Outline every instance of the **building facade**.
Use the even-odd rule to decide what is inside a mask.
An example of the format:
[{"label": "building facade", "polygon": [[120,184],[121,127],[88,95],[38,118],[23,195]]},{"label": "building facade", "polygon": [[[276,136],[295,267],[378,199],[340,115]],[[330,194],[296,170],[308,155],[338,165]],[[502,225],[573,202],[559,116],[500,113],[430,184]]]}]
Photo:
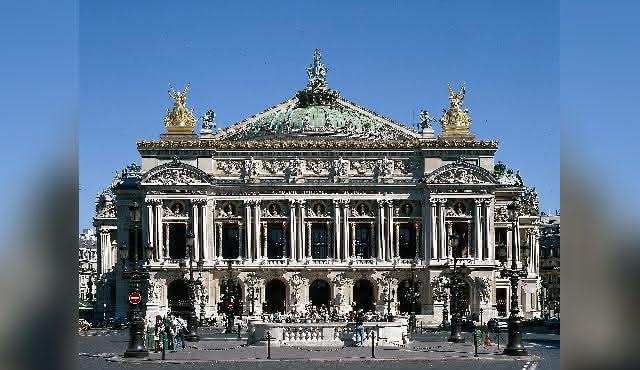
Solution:
[{"label": "building facade", "polygon": [[[111,188],[98,196],[94,223],[99,234],[100,302],[109,316],[126,317],[128,286],[118,273],[129,259],[144,259],[151,273],[143,304],[149,317],[182,309],[187,295],[188,259],[190,249],[196,276],[202,285],[197,304],[208,317],[217,313],[224,279],[237,283],[243,314],[301,311],[309,304],[327,304],[343,312],[356,308],[401,314],[412,309],[406,298],[407,282],[419,279],[420,298],[417,307],[418,319],[428,324],[441,323],[444,302],[433,299],[432,283],[446,267],[452,266],[454,257],[472,269],[463,298],[469,315],[483,310],[485,320],[508,312],[509,282],[500,276],[495,246],[506,243],[509,256],[523,265],[522,245],[533,251],[518,295],[525,317],[538,316],[539,267],[537,228],[539,219],[536,194],[526,188],[519,177],[495,171],[494,155],[498,149],[497,141],[477,140],[470,130],[471,119],[468,110],[463,108],[464,86],[458,93],[449,88],[449,106],[440,118],[441,136],[435,136],[428,112],[421,112],[421,130],[412,129],[347,100],[327,86],[325,67],[317,50],[313,62],[307,69],[308,85],[292,98],[221,130],[216,129],[215,115],[211,110],[204,116],[199,137],[193,132],[197,119],[186,105],[187,91],[169,91],[174,103],[165,118],[166,133],[158,140],[137,142],[142,166],[131,165],[115,178]],[[523,204],[514,238],[505,206],[517,198]],[[448,241],[453,233],[459,237],[460,247],[454,250]],[[511,256],[511,240],[515,240],[518,254]],[[192,234],[193,249],[186,248]]]},{"label": "building facade", "polygon": [[87,318],[91,318],[94,310],[93,304],[96,298],[97,264],[97,252],[95,232],[91,229],[85,229],[79,236],[78,260],[79,264],[78,275],[78,290],[80,317]]},{"label": "building facade", "polygon": [[560,214],[553,216],[542,216],[540,224],[540,270],[541,283],[540,298],[541,309],[543,317],[559,317],[560,313]]}]

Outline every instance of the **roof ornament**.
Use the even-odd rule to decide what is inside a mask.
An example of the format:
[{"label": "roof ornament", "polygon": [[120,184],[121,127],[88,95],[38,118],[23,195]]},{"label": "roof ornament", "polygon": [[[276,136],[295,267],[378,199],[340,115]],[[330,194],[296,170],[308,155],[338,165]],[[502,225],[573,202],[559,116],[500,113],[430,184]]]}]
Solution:
[{"label": "roof ornament", "polygon": [[210,109],[209,109],[201,119],[202,119],[201,134],[209,134],[216,130],[216,124],[215,119],[216,115],[214,111]]},{"label": "roof ornament", "polygon": [[430,129],[432,128],[432,124],[434,120],[430,115],[428,111],[424,110],[422,110],[419,115],[420,119],[420,126],[423,130],[426,129]]},{"label": "roof ornament", "polygon": [[469,132],[471,121],[468,109],[463,109],[462,106],[466,91],[464,85],[461,88],[459,92],[455,92],[449,84],[448,88],[450,105],[448,110],[443,110],[443,114],[440,120],[441,130],[442,136],[461,136],[470,137],[474,136]]},{"label": "roof ornament", "polygon": [[193,110],[186,107],[187,94],[191,84],[188,83],[182,92],[175,90],[170,84],[168,94],[174,101],[172,110],[167,109],[166,115],[164,118],[164,122],[168,132],[171,133],[192,133],[197,120],[194,115]]},{"label": "roof ornament", "polygon": [[328,69],[322,62],[322,57],[320,51],[317,47],[314,51],[314,59],[313,64],[309,65],[306,70],[308,77],[308,85],[311,89],[322,88],[326,88],[327,84],[326,77]]},{"label": "roof ornament", "polygon": [[303,90],[299,91],[296,95],[299,107],[318,106],[329,106],[334,105],[338,97],[340,96],[339,93],[328,88],[326,77],[328,69],[322,61],[322,57],[319,49],[316,48],[314,52],[314,62],[308,66],[306,70],[308,78],[307,87]]}]

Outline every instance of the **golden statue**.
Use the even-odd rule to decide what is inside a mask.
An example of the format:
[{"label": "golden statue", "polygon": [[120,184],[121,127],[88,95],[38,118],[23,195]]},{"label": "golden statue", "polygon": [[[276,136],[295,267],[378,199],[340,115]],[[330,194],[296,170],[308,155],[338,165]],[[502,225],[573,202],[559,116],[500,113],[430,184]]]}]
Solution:
[{"label": "golden statue", "polygon": [[468,115],[469,109],[462,109],[465,93],[465,86],[461,87],[460,92],[456,93],[450,86],[448,86],[450,106],[448,110],[443,110],[443,114],[439,122],[442,129],[442,135],[456,135],[463,134],[468,135],[472,118]]},{"label": "golden statue", "polygon": [[197,121],[194,115],[193,110],[186,107],[187,94],[191,84],[187,84],[182,92],[174,90],[169,84],[170,88],[168,92],[169,95],[174,101],[173,109],[171,111],[167,107],[167,112],[164,118],[164,122],[168,132],[171,133],[192,133]]}]

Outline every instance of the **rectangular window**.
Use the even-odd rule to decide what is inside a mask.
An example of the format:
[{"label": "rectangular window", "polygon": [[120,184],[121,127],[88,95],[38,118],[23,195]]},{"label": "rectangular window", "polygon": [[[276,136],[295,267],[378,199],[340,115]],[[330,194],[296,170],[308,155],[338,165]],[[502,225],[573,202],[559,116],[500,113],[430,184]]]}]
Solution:
[{"label": "rectangular window", "polygon": [[225,259],[235,259],[239,257],[239,248],[240,244],[239,235],[239,225],[226,225],[222,227],[222,257]]},{"label": "rectangular window", "polygon": [[399,233],[399,250],[400,258],[407,259],[416,258],[416,238],[414,224],[412,223],[406,223],[404,224],[400,224],[398,231]]},{"label": "rectangular window", "polygon": [[355,254],[357,258],[372,258],[371,247],[371,230],[369,224],[357,224],[355,227]]},{"label": "rectangular window", "polygon": [[182,259],[187,258],[186,247],[186,223],[169,223],[169,257],[172,259]]},{"label": "rectangular window", "polygon": [[311,230],[311,251],[313,259],[324,259],[328,258],[328,239],[327,224],[313,224]]},{"label": "rectangular window", "polygon": [[[131,228],[133,229],[129,229],[128,243],[127,248],[128,246],[128,258],[132,261],[136,259],[140,260],[144,260],[144,250],[142,234],[142,229],[135,229]],[[137,249],[137,256],[136,253],[136,247]]]},{"label": "rectangular window", "polygon": [[267,258],[272,259],[282,259],[285,255],[285,236],[283,226],[280,224],[267,224]]}]

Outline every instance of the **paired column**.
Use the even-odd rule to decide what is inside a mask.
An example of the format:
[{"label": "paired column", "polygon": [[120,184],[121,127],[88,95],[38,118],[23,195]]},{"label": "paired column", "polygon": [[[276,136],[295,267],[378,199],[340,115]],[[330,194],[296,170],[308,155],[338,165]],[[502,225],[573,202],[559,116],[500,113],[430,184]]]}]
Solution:
[{"label": "paired column", "polygon": [[438,206],[438,202],[437,198],[429,198],[430,212],[430,224],[431,228],[430,241],[430,254],[431,258],[436,259],[441,258],[440,252],[438,244],[438,237],[439,231],[437,221]]},{"label": "paired column", "polygon": [[[241,244],[241,251],[240,255],[244,257],[245,256],[242,252],[243,249],[246,248],[246,258],[250,260],[254,257],[251,250],[252,244],[252,237],[251,233],[252,225],[251,220],[252,212],[251,205],[250,201],[244,201],[245,215],[245,222],[244,224],[246,228],[246,243]],[[240,235],[242,235],[242,227],[240,227]],[[240,237],[240,240],[243,241],[242,237]]]},{"label": "paired column", "polygon": [[377,228],[376,226],[377,232],[377,259],[381,261],[385,259],[385,255],[384,251],[385,247],[384,220],[385,221],[384,213],[385,201],[380,199],[376,201],[377,207]]},{"label": "paired column", "polygon": [[392,200],[387,200],[386,205],[386,213],[387,217],[386,230],[386,260],[389,261],[394,257],[394,234],[393,221],[394,217],[393,216],[394,208]]},{"label": "paired column", "polygon": [[254,236],[253,240],[254,242],[253,248],[255,251],[254,259],[262,259],[261,244],[261,238],[260,215],[261,211],[260,206],[260,200],[253,200],[250,204],[253,208],[253,231],[252,233]]},{"label": "paired column", "polygon": [[157,260],[162,260],[165,258],[164,251],[164,233],[162,220],[163,214],[162,204],[162,200],[159,199],[155,205],[155,215],[156,213],[155,221],[156,225],[155,226],[156,232],[155,239],[155,253]]},{"label": "paired column", "polygon": [[[348,223],[349,215],[349,200],[341,200],[342,219],[343,231],[344,231],[343,236],[343,240],[342,245],[343,243],[342,254],[342,260],[346,261],[350,258],[349,253],[350,246],[350,242],[349,221]],[[353,235],[350,236],[353,237]]]},{"label": "paired column", "polygon": [[191,201],[192,205],[192,215],[193,219],[192,224],[194,239],[193,249],[191,252],[194,260],[199,260],[199,250],[200,246],[199,239],[199,206],[201,201],[200,199],[196,199]]},{"label": "paired column", "polygon": [[[146,227],[145,238],[147,245],[145,246],[151,248],[151,256],[149,256],[149,260],[156,260],[155,251],[155,244],[154,221],[154,205],[155,199],[145,199],[145,204],[147,205],[146,216]],[[145,248],[145,257],[149,251]]]},{"label": "paired column", "polygon": [[487,244],[487,258],[491,261],[495,261],[495,251],[494,214],[494,206],[493,208],[494,200],[492,199],[486,199],[484,203],[485,205],[486,216],[485,219],[485,233]]},{"label": "paired column", "polygon": [[[258,257],[259,259],[266,258],[264,259],[268,258],[267,245],[267,224],[268,223],[264,222],[261,225],[262,232],[261,235],[261,242],[259,246],[260,252],[259,250]],[[283,250],[283,256],[286,256],[286,252],[287,251]],[[282,225],[286,227],[286,222],[285,225]]]},{"label": "paired column", "polygon": [[165,239],[164,237],[164,258],[168,260],[170,256],[169,252],[170,242],[169,244],[170,236],[170,232],[169,234],[170,229],[168,223],[163,223]]},{"label": "paired column", "polygon": [[430,243],[428,238],[427,240],[427,235],[429,235],[430,221],[430,202],[426,199],[421,199],[421,213],[422,217],[421,228],[421,238],[422,260],[427,262],[431,258],[430,247]]},{"label": "paired column", "polygon": [[447,248],[447,235],[445,227],[446,203],[446,199],[443,198],[439,199],[438,208],[439,209],[438,216],[438,226],[440,257],[441,259],[445,259],[448,257]]},{"label": "paired column", "polygon": [[290,209],[289,222],[290,226],[289,231],[289,248],[290,252],[289,255],[289,259],[295,261],[297,260],[297,255],[296,250],[298,243],[297,239],[296,220],[296,214],[297,202],[294,200],[289,200],[289,211]]},{"label": "paired column", "polygon": [[340,202],[337,200],[333,200],[334,212],[334,240],[333,259],[340,260],[342,255],[341,250],[341,213]]},{"label": "paired column", "polygon": [[475,210],[474,215],[474,228],[475,258],[479,260],[483,259],[483,248],[482,225],[482,209],[483,199],[474,199]]}]

